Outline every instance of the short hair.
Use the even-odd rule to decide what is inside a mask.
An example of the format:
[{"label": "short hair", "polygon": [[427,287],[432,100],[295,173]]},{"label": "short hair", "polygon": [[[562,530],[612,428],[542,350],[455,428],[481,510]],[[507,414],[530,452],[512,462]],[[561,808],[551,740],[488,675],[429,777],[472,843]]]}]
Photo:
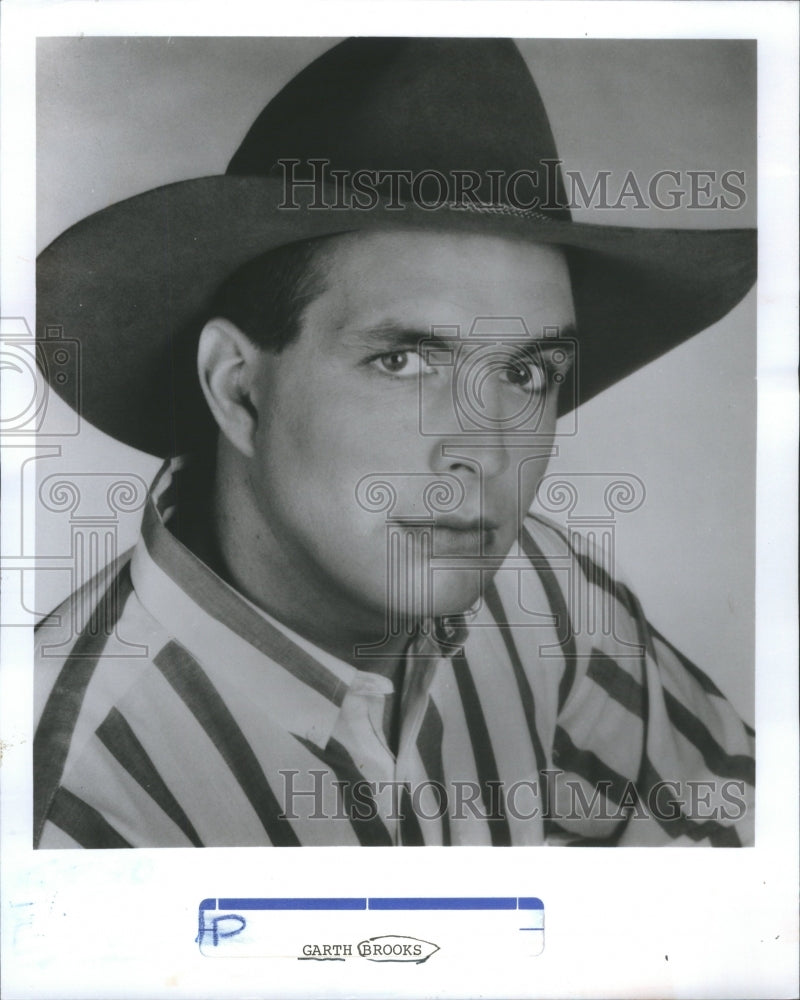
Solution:
[{"label": "short hair", "polygon": [[327,239],[320,238],[295,242],[268,251],[248,261],[226,279],[213,295],[205,314],[207,320],[217,317],[228,319],[262,349],[279,352],[299,336],[304,309],[325,289],[325,274],[320,253]]},{"label": "short hair", "polygon": [[[253,343],[265,350],[279,352],[299,337],[304,309],[324,290],[326,272],[322,259],[322,247],[331,238],[326,237],[294,242],[268,251],[246,262],[226,278],[187,325],[175,345],[176,356],[172,363],[181,373],[195,370],[198,337],[205,324],[215,318],[224,318],[235,324]],[[185,443],[182,450],[190,455],[193,472],[208,485],[214,466],[219,431],[196,377],[176,380],[173,384],[173,416],[177,437]]]}]

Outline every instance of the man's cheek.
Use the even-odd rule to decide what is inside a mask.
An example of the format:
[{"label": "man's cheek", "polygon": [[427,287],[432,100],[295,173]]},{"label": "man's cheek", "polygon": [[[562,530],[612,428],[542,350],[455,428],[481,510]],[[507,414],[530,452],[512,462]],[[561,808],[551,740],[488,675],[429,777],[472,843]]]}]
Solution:
[{"label": "man's cheek", "polygon": [[541,481],[545,474],[549,461],[549,455],[545,457],[539,457],[527,461],[519,468],[517,476],[520,512],[520,517],[525,517],[534,502]]}]

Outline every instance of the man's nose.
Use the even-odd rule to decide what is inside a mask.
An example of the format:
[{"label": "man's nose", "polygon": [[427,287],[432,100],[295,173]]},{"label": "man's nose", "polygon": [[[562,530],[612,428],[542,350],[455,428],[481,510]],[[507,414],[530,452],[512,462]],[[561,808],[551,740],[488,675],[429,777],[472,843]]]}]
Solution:
[{"label": "man's nose", "polygon": [[438,439],[432,444],[430,459],[431,471],[438,473],[445,472],[476,477],[486,480],[502,475],[509,467],[509,451],[503,434],[483,434],[478,437],[472,434],[464,433]]},{"label": "man's nose", "polygon": [[503,417],[502,402],[497,394],[489,389],[483,395],[481,401],[483,409],[478,416],[454,393],[445,400],[437,400],[439,404],[435,428],[438,432],[431,438],[430,466],[432,471],[482,476],[484,480],[500,475],[509,467],[508,433],[500,426]]}]

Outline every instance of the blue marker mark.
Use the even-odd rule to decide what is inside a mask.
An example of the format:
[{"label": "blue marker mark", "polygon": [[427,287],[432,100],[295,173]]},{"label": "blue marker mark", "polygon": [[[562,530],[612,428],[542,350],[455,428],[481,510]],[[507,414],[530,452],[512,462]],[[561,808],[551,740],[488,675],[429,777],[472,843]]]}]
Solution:
[{"label": "blue marker mark", "polygon": [[[218,946],[220,939],[234,937],[243,931],[246,925],[245,918],[237,914],[228,914],[210,919],[210,925],[206,925],[202,911],[201,912],[198,935],[195,941],[201,946],[205,941],[206,935],[210,935],[214,947]],[[233,922],[234,926],[229,925]]]},{"label": "blue marker mark", "polygon": [[368,901],[370,910],[517,910],[517,899],[513,897],[482,898],[478,897],[457,898],[441,897],[422,897],[418,898],[370,898]]},{"label": "blue marker mark", "polygon": [[[209,935],[215,948],[221,940],[239,935],[246,926],[246,919],[238,913],[228,913],[212,918],[206,923],[205,915],[207,910],[266,911],[397,911],[523,911],[535,922],[534,911],[543,914],[545,904],[537,897],[332,897],[232,898],[206,898],[199,905],[199,929],[196,941],[202,946]],[[532,927],[519,927],[520,931],[543,931],[543,924]]]},{"label": "blue marker mark", "polygon": [[[199,904],[199,928],[196,942],[202,946],[210,935],[212,946],[218,946],[220,939],[232,937],[240,933],[246,925],[246,920],[238,913],[219,916],[206,921],[205,914],[208,910],[263,911],[284,911],[367,910],[367,902],[365,898],[292,898],[206,898]],[[228,921],[237,921],[236,927],[229,927]]]},{"label": "blue marker mark", "polygon": [[363,898],[310,898],[292,897],[290,898],[252,898],[248,899],[230,898],[221,898],[215,901],[207,900],[203,903],[216,902],[215,909],[252,910],[367,910],[367,900]]}]

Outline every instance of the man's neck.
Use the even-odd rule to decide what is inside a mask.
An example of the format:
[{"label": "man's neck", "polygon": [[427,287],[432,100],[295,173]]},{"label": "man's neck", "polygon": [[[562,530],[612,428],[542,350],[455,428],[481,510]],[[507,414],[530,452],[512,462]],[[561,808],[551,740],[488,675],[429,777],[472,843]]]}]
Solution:
[{"label": "man's neck", "polygon": [[[183,484],[178,497],[175,521],[169,525],[180,541],[217,574],[252,603],[315,645],[358,668],[396,679],[405,654],[408,639],[405,635],[387,637],[383,616],[376,612],[371,615],[352,605],[311,568],[299,566],[283,551],[280,541],[262,520],[257,532],[246,534],[240,526],[254,522],[258,513],[247,509],[247,497],[229,485],[236,479],[226,470],[224,457],[221,466],[189,467],[182,474]],[[372,655],[362,647],[380,645],[380,655]]]}]

